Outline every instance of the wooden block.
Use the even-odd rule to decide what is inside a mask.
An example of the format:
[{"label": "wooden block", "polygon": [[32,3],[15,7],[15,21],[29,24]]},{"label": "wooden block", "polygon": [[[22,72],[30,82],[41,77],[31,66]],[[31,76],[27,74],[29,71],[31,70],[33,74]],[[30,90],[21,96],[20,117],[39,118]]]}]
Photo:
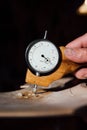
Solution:
[{"label": "wooden block", "polygon": [[61,46],[60,49],[61,51],[62,61],[59,67],[56,71],[49,75],[45,76],[37,76],[32,73],[29,69],[27,69],[25,81],[27,83],[36,84],[40,86],[48,87],[52,82],[57,80],[61,78],[65,75],[74,71],[79,67],[79,65],[75,63],[70,61],[65,57],[64,53],[65,47]]}]

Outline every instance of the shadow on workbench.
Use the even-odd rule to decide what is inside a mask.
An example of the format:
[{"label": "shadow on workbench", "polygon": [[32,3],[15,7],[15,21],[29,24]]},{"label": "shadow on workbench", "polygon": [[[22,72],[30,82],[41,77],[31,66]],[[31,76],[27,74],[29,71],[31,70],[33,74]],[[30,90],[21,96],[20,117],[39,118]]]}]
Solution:
[{"label": "shadow on workbench", "polygon": [[72,79],[64,83],[63,82],[56,87],[51,88],[49,89],[50,88],[44,90],[51,91],[57,91],[64,90],[70,88],[72,88],[79,84],[84,83],[85,83],[86,87],[87,85],[87,80],[86,79],[80,80],[82,79],[77,79],[77,78],[71,75],[71,76],[70,75],[70,74],[66,76],[65,77],[65,78],[70,77],[73,77]]},{"label": "shadow on workbench", "polygon": [[38,118],[0,118],[0,129],[3,130],[5,128],[11,130],[9,129],[13,130],[15,129],[26,130],[35,130],[33,129],[38,130],[83,130],[87,129],[87,125],[85,121],[81,118],[77,116],[76,117],[74,116],[63,116],[61,117],[46,117],[40,118],[42,117]]}]

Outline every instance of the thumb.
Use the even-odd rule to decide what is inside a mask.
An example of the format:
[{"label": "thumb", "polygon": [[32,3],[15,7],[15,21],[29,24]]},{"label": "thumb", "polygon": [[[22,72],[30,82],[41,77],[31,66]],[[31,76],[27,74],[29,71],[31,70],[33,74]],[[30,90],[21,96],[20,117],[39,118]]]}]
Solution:
[{"label": "thumb", "polygon": [[64,54],[65,52],[65,56],[70,60],[77,63],[83,63],[87,62],[87,48],[66,48]]}]

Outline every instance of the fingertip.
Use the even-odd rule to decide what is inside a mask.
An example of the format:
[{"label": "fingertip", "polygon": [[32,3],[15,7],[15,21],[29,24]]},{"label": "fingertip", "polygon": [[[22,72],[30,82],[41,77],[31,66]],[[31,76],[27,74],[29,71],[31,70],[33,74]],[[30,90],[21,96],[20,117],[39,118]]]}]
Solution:
[{"label": "fingertip", "polygon": [[65,56],[70,60],[74,62],[79,62],[80,58],[79,60],[78,55],[79,54],[76,50],[75,52],[75,49],[70,48],[66,48],[64,52]]},{"label": "fingertip", "polygon": [[64,53],[67,58],[72,61],[78,63],[86,63],[87,61],[87,48],[72,48],[74,49],[70,48],[66,48]]},{"label": "fingertip", "polygon": [[84,69],[81,69],[76,72],[75,71],[75,76],[79,79],[87,79],[87,68],[82,68]]}]

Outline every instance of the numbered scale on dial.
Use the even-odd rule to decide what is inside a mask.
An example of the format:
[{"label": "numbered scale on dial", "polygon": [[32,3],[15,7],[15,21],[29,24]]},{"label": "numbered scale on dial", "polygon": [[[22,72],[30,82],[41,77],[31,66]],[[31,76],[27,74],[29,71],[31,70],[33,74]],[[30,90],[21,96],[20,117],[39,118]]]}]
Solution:
[{"label": "numbered scale on dial", "polygon": [[39,39],[41,40],[36,40],[30,43],[27,47],[25,53],[25,57],[28,67],[31,71],[32,73],[36,75],[37,73],[41,76],[42,75],[48,75],[52,73],[57,70],[60,64],[61,56],[59,48],[54,45],[55,44],[45,39]]}]

